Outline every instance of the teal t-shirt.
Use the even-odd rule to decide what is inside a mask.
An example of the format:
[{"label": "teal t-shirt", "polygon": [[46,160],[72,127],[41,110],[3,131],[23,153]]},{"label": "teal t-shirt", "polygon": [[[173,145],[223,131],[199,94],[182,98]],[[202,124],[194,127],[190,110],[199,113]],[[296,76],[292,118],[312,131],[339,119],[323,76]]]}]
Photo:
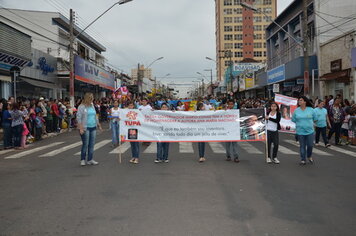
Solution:
[{"label": "teal t-shirt", "polygon": [[89,107],[88,109],[87,107],[87,126],[88,128],[92,128],[96,127],[96,112],[94,108],[93,107]]},{"label": "teal t-shirt", "polygon": [[322,128],[327,126],[327,119],[326,121],[327,110],[324,108],[320,108],[318,107],[314,109],[316,116],[317,121],[316,124],[317,127]]},{"label": "teal t-shirt", "polygon": [[297,124],[296,125],[296,134],[299,135],[309,135],[314,133],[314,121],[316,121],[316,114],[313,108],[309,107],[308,107],[303,111],[299,106],[294,112],[292,117],[292,121]]}]

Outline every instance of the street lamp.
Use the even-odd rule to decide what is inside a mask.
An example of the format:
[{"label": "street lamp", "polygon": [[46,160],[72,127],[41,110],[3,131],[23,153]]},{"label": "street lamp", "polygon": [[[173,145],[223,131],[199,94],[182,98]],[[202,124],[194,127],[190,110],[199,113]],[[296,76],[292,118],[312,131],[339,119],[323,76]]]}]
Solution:
[{"label": "street lamp", "polygon": [[210,60],[215,62],[216,64],[216,60],[213,59],[209,57],[204,57],[208,60]]},{"label": "street lamp", "polygon": [[[137,72],[137,76],[138,90],[138,95],[142,94],[143,90],[142,92],[142,83],[140,73],[141,69],[140,71],[140,64],[138,64]],[[147,69],[148,69],[156,62],[163,59],[165,57],[160,57],[156,59],[149,64],[146,68]]]},{"label": "street lamp", "polygon": [[164,57],[160,57],[156,59],[147,66],[146,69],[150,68],[150,66],[152,66],[156,61],[164,59]]}]

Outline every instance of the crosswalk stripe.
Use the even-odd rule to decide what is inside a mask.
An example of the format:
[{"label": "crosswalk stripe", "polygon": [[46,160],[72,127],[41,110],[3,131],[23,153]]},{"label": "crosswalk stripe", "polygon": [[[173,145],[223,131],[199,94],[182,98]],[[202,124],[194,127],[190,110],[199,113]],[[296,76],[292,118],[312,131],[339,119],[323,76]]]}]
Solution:
[{"label": "crosswalk stripe", "polygon": [[65,143],[63,142],[56,142],[43,146],[35,148],[25,151],[5,157],[5,159],[14,159],[23,157],[42,150],[59,145]]},{"label": "crosswalk stripe", "polygon": [[4,150],[0,151],[0,155],[3,155],[10,152],[15,151],[12,149],[7,149],[9,150]]},{"label": "crosswalk stripe", "polygon": [[67,145],[55,150],[45,154],[44,154],[39,157],[52,157],[61,153],[68,150],[76,147],[82,145],[82,141],[81,141],[74,143],[70,145]]},{"label": "crosswalk stripe", "polygon": [[[324,156],[332,156],[332,154],[326,152],[318,149],[314,147],[313,149],[313,153],[316,154]],[[283,140],[286,142],[290,144],[299,148],[299,146],[300,148],[299,143],[297,143],[293,140]]]},{"label": "crosswalk stripe", "polygon": [[293,155],[298,154],[297,152],[293,151],[292,150],[281,145],[279,145],[278,152],[280,152],[284,154],[289,154]]},{"label": "crosswalk stripe", "polygon": [[211,148],[214,153],[226,153],[226,149],[221,143],[211,142],[209,144]]},{"label": "crosswalk stripe", "polygon": [[145,150],[143,153],[152,154],[152,153],[156,153],[157,151],[157,144],[155,143],[151,143]]},{"label": "crosswalk stripe", "polygon": [[179,152],[182,153],[194,153],[193,146],[194,145],[190,142],[180,142],[179,145]]},{"label": "crosswalk stripe", "polygon": [[347,150],[339,147],[334,146],[330,146],[329,149],[339,152],[343,153],[347,155],[353,156],[354,157],[356,156],[356,152],[354,151]]},{"label": "crosswalk stripe", "polygon": [[122,143],[121,146],[117,147],[112,151],[111,150],[110,154],[119,154],[121,151],[121,153],[125,153],[130,147],[130,143],[128,142],[124,142],[126,143]]},{"label": "crosswalk stripe", "polygon": [[[98,148],[99,149],[107,144],[111,142],[111,140],[104,140],[100,142],[96,144],[95,143],[94,150],[95,152]],[[77,156],[81,154],[81,152],[77,152],[75,155]]]},{"label": "crosswalk stripe", "polygon": [[247,152],[247,153],[252,154],[263,154],[263,152],[262,152],[255,147],[251,144],[247,142],[239,142],[238,146],[239,146]]}]

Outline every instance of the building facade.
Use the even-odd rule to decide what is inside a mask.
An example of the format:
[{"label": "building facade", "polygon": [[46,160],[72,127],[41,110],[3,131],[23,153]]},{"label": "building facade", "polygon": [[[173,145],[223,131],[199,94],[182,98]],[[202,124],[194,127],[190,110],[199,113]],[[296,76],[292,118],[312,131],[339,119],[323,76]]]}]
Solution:
[{"label": "building facade", "polygon": [[[216,59],[218,80],[223,81],[226,69],[230,64],[231,62],[238,63],[246,59],[252,59],[256,62],[264,62],[266,59],[265,29],[276,16],[277,12],[277,0],[215,0],[216,22]],[[240,5],[242,1],[255,7],[257,12],[244,8]]]}]

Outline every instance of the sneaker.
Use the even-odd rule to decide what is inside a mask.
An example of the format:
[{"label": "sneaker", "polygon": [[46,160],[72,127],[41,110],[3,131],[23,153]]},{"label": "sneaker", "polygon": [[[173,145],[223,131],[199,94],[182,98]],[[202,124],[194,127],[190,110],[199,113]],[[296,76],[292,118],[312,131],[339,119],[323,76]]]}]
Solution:
[{"label": "sneaker", "polygon": [[133,164],[139,164],[139,160],[136,158],[133,162]]},{"label": "sneaker", "polygon": [[99,163],[93,160],[89,161],[86,163],[89,165],[95,165],[99,164]]},{"label": "sneaker", "polygon": [[164,160],[164,163],[169,163],[169,162],[168,158],[167,160]]},{"label": "sneaker", "polygon": [[86,161],[85,160],[81,160],[80,164],[81,166],[85,166],[86,165]]},{"label": "sneaker", "polygon": [[327,148],[331,146],[330,144],[326,144],[325,147]]},{"label": "sneaker", "polygon": [[227,157],[226,160],[227,161],[231,161],[231,157]]},{"label": "sneaker", "polygon": [[271,158],[267,158],[266,162],[269,164],[273,162],[272,161]]},{"label": "sneaker", "polygon": [[300,164],[302,166],[306,165],[306,162],[305,161],[301,161]]},{"label": "sneaker", "polygon": [[204,162],[206,159],[203,157],[202,156],[199,160],[200,163]]},{"label": "sneaker", "polygon": [[234,158],[234,162],[237,163],[239,163],[240,162],[238,158],[236,158],[238,157]]},{"label": "sneaker", "polygon": [[310,164],[314,164],[314,160],[312,158],[308,158],[308,160]]},{"label": "sneaker", "polygon": [[315,146],[320,146],[319,143],[315,143]]},{"label": "sneaker", "polygon": [[162,161],[158,159],[155,159],[154,163],[161,163]]},{"label": "sneaker", "polygon": [[280,164],[280,161],[276,158],[274,158],[273,161],[274,164]]}]

